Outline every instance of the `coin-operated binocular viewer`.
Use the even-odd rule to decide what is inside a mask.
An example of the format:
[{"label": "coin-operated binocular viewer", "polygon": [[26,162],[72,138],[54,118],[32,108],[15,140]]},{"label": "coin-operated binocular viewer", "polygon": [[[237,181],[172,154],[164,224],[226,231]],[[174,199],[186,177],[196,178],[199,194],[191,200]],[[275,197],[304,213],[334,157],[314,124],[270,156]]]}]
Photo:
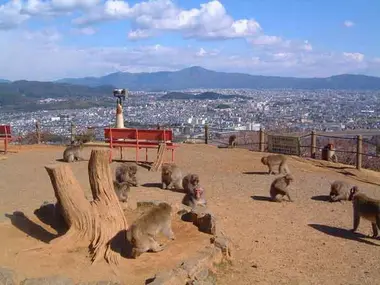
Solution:
[{"label": "coin-operated binocular viewer", "polygon": [[126,89],[114,89],[113,92],[113,96],[117,98],[116,118],[116,128],[124,128],[124,122],[122,105],[122,101],[126,99],[127,97],[127,93]]}]

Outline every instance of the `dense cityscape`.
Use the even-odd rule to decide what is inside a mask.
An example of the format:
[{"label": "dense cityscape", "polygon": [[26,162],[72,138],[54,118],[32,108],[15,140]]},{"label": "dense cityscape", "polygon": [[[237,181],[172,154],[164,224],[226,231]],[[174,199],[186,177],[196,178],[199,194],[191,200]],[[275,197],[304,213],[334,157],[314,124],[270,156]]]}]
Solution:
[{"label": "dense cityscape", "polygon": [[[273,131],[301,132],[314,130],[319,131],[336,131],[356,129],[380,129],[380,91],[292,90],[212,89],[189,89],[179,91],[189,94],[197,94],[208,91],[226,95],[242,95],[229,99],[199,100],[161,99],[167,92],[150,92],[140,91],[128,92],[127,98],[123,103],[123,108],[126,126],[155,126],[159,124],[165,126],[171,126],[177,134],[184,133],[189,136],[201,135],[205,124],[208,124],[211,130],[219,131],[250,130],[257,131],[261,127],[266,130]],[[85,109],[44,110],[32,112],[0,112],[0,120],[2,124],[11,124],[14,133],[21,135],[34,130],[36,121],[40,122],[41,128],[57,134],[65,135],[69,134],[71,122],[75,124],[78,132],[88,127],[94,127],[100,129],[115,124],[115,107],[96,107]],[[65,100],[52,98],[41,100],[41,104],[48,102]],[[112,90],[110,90],[110,100],[112,100]]]}]

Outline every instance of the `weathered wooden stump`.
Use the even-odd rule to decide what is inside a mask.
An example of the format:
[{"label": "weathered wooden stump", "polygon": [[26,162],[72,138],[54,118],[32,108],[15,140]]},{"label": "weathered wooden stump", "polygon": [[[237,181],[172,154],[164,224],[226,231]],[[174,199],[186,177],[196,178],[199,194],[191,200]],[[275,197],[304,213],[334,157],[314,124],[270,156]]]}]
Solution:
[{"label": "weathered wooden stump", "polygon": [[62,236],[51,241],[49,246],[49,250],[65,250],[79,247],[88,246],[91,256],[92,263],[104,258],[109,264],[118,264],[120,257],[120,251],[126,241],[126,232],[128,225],[122,209],[119,203],[115,192],[113,186],[111,171],[109,164],[109,150],[92,150],[90,159],[88,165],[88,173],[93,199],[91,202],[86,199],[83,191],[75,178],[69,164],[59,164],[45,167],[52,183],[57,201],[57,205],[60,207],[62,215],[69,228],[67,232]]}]

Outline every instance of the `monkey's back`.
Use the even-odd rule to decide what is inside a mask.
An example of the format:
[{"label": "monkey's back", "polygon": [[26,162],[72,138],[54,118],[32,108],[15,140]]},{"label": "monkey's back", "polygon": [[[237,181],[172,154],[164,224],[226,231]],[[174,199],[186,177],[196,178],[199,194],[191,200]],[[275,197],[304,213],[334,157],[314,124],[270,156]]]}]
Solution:
[{"label": "monkey's back", "polygon": [[362,193],[358,194],[353,197],[353,203],[357,208],[363,217],[367,219],[372,221],[374,216],[373,214],[376,213],[380,213],[380,200],[374,199],[369,197]]},{"label": "monkey's back", "polygon": [[288,185],[285,180],[284,177],[278,177],[280,178],[276,178],[272,183],[270,187],[270,195],[271,197],[275,197],[278,193],[279,194],[285,195],[286,193],[284,190]]}]

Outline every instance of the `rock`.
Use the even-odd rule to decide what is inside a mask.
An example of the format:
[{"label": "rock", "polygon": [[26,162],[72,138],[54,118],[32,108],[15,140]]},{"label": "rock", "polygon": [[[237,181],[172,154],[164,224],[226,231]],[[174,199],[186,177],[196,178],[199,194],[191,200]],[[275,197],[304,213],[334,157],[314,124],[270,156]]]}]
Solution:
[{"label": "rock", "polygon": [[224,258],[229,259],[233,258],[232,257],[231,247],[231,243],[230,240],[225,237],[215,236],[210,239],[211,243],[213,243],[215,247],[219,248],[222,252]]},{"label": "rock", "polygon": [[197,226],[199,230],[199,231],[210,234],[215,235],[216,233],[216,219],[210,211],[205,207],[194,207],[191,212],[190,211],[193,224]]},{"label": "rock", "polygon": [[146,284],[153,285],[177,285],[184,284],[186,276],[183,270],[176,268],[176,269],[160,272],[155,275],[155,277],[150,279],[146,281]]},{"label": "rock", "polygon": [[21,285],[74,285],[74,283],[71,279],[61,276],[49,276],[51,277],[34,278],[30,278],[26,279],[19,284]]},{"label": "rock", "polygon": [[182,216],[187,214],[191,212],[191,207],[181,204],[178,207],[177,215]]},{"label": "rock", "polygon": [[14,285],[18,284],[16,275],[14,271],[10,269],[4,267],[0,267],[0,285]]}]

